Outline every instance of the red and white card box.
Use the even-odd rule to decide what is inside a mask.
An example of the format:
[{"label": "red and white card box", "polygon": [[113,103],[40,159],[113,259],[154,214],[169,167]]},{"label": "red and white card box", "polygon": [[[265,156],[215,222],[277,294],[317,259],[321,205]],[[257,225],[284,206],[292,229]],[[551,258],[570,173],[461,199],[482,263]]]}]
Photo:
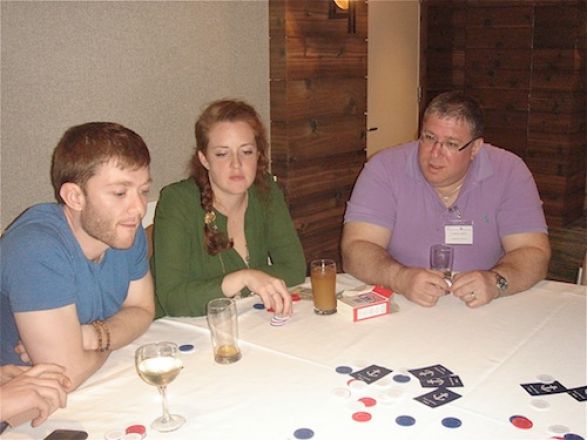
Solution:
[{"label": "red and white card box", "polygon": [[392,301],[393,292],[380,286],[363,286],[355,290],[351,290],[343,291],[337,302],[337,306],[338,312],[349,316],[353,322],[356,322],[388,314],[396,310]]}]

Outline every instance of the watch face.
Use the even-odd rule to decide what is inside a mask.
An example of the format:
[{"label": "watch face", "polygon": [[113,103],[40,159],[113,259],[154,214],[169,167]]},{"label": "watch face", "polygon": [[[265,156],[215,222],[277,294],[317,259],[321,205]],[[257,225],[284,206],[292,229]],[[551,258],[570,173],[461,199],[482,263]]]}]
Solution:
[{"label": "watch face", "polygon": [[508,284],[507,280],[503,277],[501,275],[497,274],[497,287],[502,291],[506,290],[508,286]]}]

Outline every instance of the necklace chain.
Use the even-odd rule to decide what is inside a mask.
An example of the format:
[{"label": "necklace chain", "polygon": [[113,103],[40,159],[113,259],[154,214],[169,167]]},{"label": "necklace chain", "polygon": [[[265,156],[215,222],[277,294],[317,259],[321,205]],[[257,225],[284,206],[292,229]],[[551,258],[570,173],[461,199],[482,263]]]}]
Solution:
[{"label": "necklace chain", "polygon": [[460,190],[463,185],[463,183],[462,183],[459,185],[453,190],[447,194],[441,194],[441,193],[437,191],[440,196],[444,201],[448,201],[450,198],[452,196]]}]

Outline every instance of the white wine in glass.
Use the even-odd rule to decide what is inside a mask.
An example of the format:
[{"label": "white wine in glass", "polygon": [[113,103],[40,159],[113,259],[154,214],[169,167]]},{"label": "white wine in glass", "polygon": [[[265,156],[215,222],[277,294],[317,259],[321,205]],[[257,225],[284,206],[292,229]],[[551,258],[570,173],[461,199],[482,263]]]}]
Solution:
[{"label": "white wine in glass", "polygon": [[158,387],[162,399],[163,415],[152,422],[151,427],[156,430],[162,432],[166,432],[175,430],[182,426],[185,422],[185,418],[179,415],[172,415],[169,413],[166,395],[166,386],[177,377],[184,365],[179,357],[178,346],[174,343],[168,342],[161,342],[141,346],[136,350],[135,357],[135,366],[140,377],[147,383]]}]

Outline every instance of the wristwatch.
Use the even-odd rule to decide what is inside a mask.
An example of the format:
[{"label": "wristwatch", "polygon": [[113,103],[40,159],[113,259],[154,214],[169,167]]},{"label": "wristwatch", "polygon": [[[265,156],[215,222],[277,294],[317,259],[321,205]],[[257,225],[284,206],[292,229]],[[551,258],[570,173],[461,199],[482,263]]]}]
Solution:
[{"label": "wristwatch", "polygon": [[506,278],[505,278],[500,274],[496,271],[492,270],[496,277],[496,286],[498,290],[499,294],[498,297],[504,296],[506,294],[509,284]]}]

